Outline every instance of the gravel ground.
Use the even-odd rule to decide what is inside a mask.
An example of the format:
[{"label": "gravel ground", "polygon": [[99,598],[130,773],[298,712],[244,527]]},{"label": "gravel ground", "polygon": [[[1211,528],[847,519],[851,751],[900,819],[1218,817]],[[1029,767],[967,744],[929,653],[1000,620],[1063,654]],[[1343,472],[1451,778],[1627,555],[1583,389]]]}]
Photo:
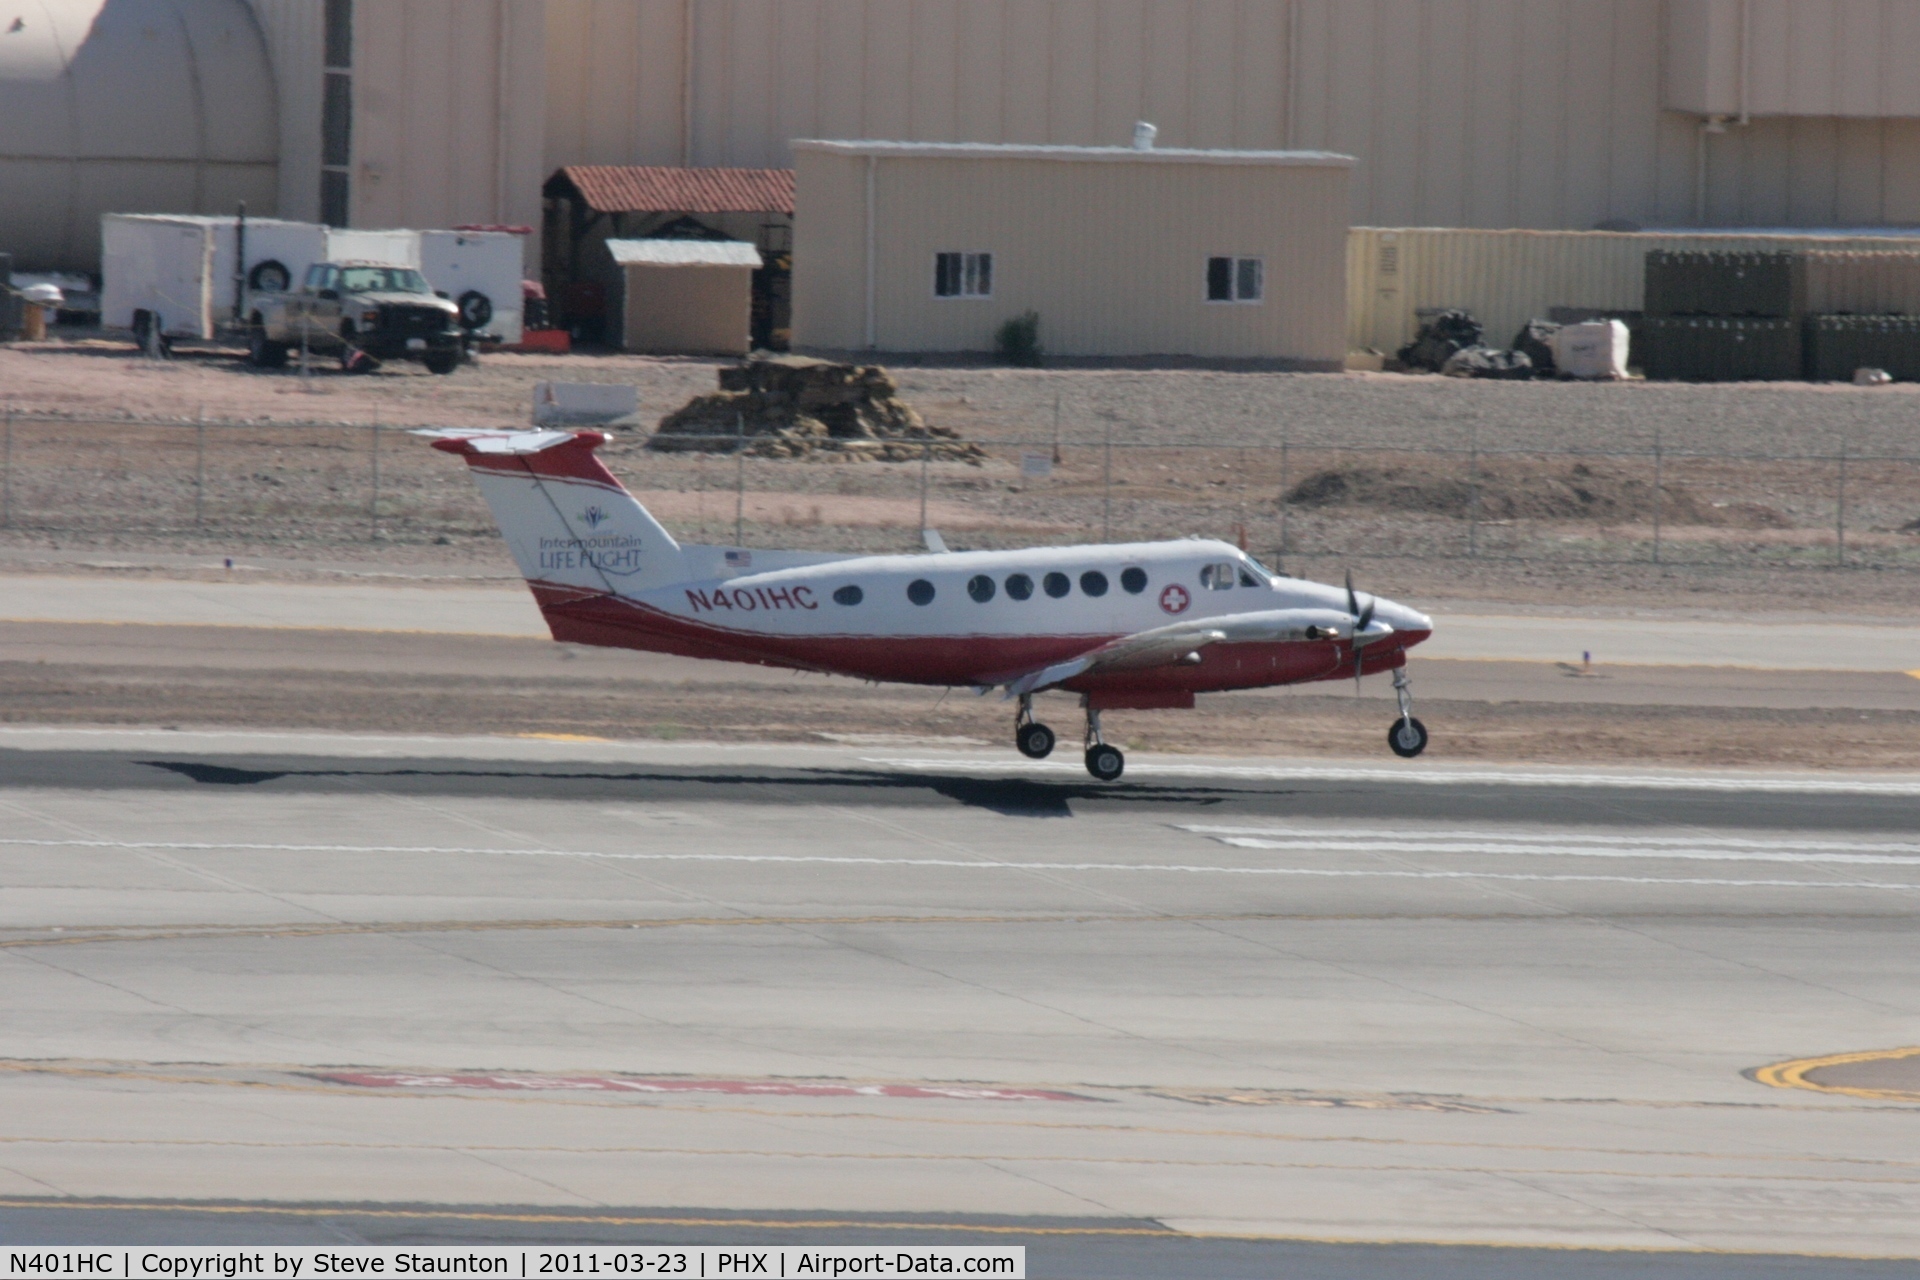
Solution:
[{"label": "gravel ground", "polygon": [[[1667,450],[1795,455],[1849,452],[1920,458],[1920,383],[1867,389],[1835,384],[1516,383],[1391,374],[1299,374],[1168,369],[1016,369],[907,363],[892,365],[906,395],[925,415],[981,439],[1051,440],[1056,399],[1066,439],[1144,444],[1266,443],[1358,448],[1469,448],[1580,451],[1651,449],[1657,436]],[[154,365],[125,343],[78,333],[49,342],[0,348],[0,401],[22,412],[52,412],[75,417],[210,417],[255,421],[517,424],[526,422],[533,384],[543,380],[632,383],[640,388],[643,417],[656,417],[713,388],[718,361],[621,355],[490,355],[444,379],[402,362],[358,378],[321,363],[310,381],[293,372],[251,370],[232,349],[182,354],[172,362]]]},{"label": "gravel ground", "polygon": [[[1298,374],[1136,369],[1011,370],[978,365],[896,365],[904,396],[931,420],[1000,447],[985,466],[936,463],[926,470],[930,521],[972,546],[1196,534],[1232,538],[1304,575],[1336,580],[1349,567],[1379,591],[1416,600],[1909,616],[1920,604],[1920,537],[1901,528],[1920,516],[1920,387],[1511,383],[1378,374]],[[0,348],[0,405],[60,421],[16,424],[0,555],[29,567],[36,552],[98,551],[104,561],[153,564],[182,555],[254,557],[261,564],[324,561],[457,573],[510,571],[490,522],[458,466],[390,433],[380,455],[379,521],[373,520],[372,432],[272,425],[209,429],[204,450],[178,424],[200,416],[249,423],[522,425],[537,381],[633,382],[650,419],[713,387],[718,362],[614,355],[490,356],[443,379],[405,363],[359,378],[323,366],[312,378],[252,370],[229,353],[196,353],[157,365],[110,340],[71,335],[50,343]],[[665,457],[644,450],[637,432],[607,448],[608,463],[636,489],[683,495],[664,512],[678,534],[706,542],[734,539],[734,484],[743,484],[746,545],[901,551],[918,546],[920,466]],[[1458,486],[1469,459],[1417,450],[1646,452],[1657,437],[1666,452],[1662,565],[1651,564],[1654,531],[1646,501],[1593,520],[1463,520],[1457,511],[1356,504],[1282,508],[1278,496],[1314,473],[1387,466]],[[1057,405],[1062,451],[1050,480],[1023,480],[1018,457],[1052,443]],[[1832,455],[1844,444],[1852,460],[1844,474],[1832,460],[1742,461],[1673,457],[1677,453]],[[1607,461],[1643,494],[1652,491],[1652,459]],[[1563,484],[1572,460],[1512,460],[1517,470]],[[1844,503],[1849,572],[1835,572],[1834,522]]]}]

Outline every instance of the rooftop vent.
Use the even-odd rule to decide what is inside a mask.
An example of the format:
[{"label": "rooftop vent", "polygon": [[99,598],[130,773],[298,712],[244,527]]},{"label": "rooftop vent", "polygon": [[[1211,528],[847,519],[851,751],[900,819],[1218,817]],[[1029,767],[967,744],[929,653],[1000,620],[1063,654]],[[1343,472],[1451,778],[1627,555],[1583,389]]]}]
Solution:
[{"label": "rooftop vent", "polygon": [[1157,134],[1157,126],[1145,121],[1137,121],[1134,126],[1132,149],[1144,151],[1153,149],[1155,138]]}]

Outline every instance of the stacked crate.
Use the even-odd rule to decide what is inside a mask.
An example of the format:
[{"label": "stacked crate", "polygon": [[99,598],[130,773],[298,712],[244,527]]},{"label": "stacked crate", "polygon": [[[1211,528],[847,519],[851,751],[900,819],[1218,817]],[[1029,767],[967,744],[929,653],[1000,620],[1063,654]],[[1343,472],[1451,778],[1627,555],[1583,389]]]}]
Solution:
[{"label": "stacked crate", "polygon": [[1645,258],[1645,313],[1633,329],[1634,360],[1648,378],[1697,381],[1772,380],[1851,380],[1858,368],[1882,368],[1896,378],[1920,380],[1920,251],[1808,251],[1795,253],[1652,251]]},{"label": "stacked crate", "polygon": [[1695,381],[1787,380],[1802,376],[1801,318],[1805,313],[1806,270],[1800,255],[1788,253],[1672,251],[1658,250],[1647,253],[1644,314],[1633,336],[1634,357],[1647,378]]},{"label": "stacked crate", "polygon": [[1880,368],[1899,380],[1920,380],[1920,253],[1816,251],[1804,254],[1808,316],[1804,326],[1805,377],[1818,381],[1847,381],[1861,368]]}]

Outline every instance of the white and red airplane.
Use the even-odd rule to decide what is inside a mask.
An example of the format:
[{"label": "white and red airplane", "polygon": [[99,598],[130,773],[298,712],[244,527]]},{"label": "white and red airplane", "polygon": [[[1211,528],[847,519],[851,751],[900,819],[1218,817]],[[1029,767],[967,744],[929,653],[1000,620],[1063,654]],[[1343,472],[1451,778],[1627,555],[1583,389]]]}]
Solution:
[{"label": "white and red airplane", "polygon": [[1082,695],[1087,769],[1100,781],[1120,777],[1125,757],[1101,735],[1102,710],[1191,707],[1196,694],[1392,673],[1400,709],[1387,734],[1392,751],[1409,759],[1425,750],[1428,732],[1412,714],[1405,651],[1430,636],[1434,623],[1411,608],[1345,589],[1274,575],[1231,544],[1207,539],[894,555],[852,555],[679,544],[593,454],[610,437],[593,431],[427,431],[436,448],[465,457],[556,640],[824,672],[871,680],[1003,691],[1018,702],[1014,738],[1019,751],[1037,760],[1052,752],[1056,734],[1033,718],[1032,694],[1054,688]]}]

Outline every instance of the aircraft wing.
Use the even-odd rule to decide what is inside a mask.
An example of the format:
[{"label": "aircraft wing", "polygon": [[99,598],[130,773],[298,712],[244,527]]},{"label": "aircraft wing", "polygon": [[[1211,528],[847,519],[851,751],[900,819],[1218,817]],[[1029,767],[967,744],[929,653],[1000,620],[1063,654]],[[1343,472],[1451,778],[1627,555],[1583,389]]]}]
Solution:
[{"label": "aircraft wing", "polygon": [[1364,645],[1386,637],[1393,629],[1382,622],[1370,621],[1361,635],[1354,636],[1356,618],[1342,611],[1322,609],[1272,610],[1179,622],[1125,636],[1048,666],[982,682],[987,686],[1005,684],[1005,699],[1029,694],[1091,672],[1147,668],[1196,659],[1200,650],[1218,642],[1267,642],[1353,639]]}]

